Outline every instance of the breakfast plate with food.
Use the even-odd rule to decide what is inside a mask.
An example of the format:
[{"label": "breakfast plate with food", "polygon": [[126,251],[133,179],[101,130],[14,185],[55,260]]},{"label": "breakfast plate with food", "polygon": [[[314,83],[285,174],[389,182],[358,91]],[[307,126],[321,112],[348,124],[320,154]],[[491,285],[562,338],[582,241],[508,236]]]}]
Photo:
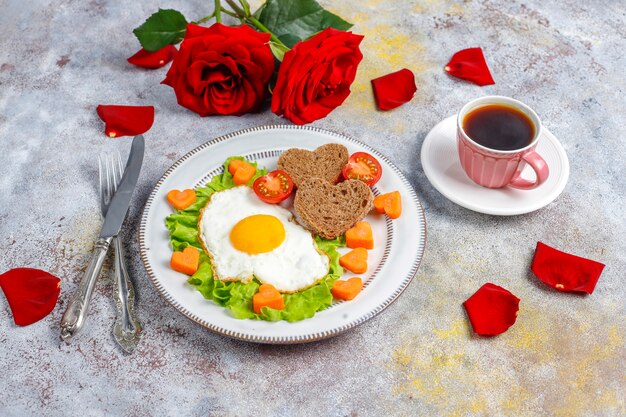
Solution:
[{"label": "breakfast plate with food", "polygon": [[166,300],[187,317],[212,331],[238,339],[262,343],[301,343],[332,337],[364,322],[382,311],[400,295],[416,274],[424,252],[426,233],[423,210],[415,192],[401,172],[382,154],[352,138],[315,128],[291,126],[265,126],[244,130],[214,139],[189,152],[170,167],[157,183],[145,206],[139,230],[141,258],[151,281]]}]

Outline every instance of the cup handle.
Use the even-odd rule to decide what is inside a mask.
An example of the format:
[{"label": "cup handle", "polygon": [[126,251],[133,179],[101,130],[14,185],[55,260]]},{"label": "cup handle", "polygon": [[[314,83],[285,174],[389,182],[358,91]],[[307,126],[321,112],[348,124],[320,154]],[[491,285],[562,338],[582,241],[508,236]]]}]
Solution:
[{"label": "cup handle", "polygon": [[530,150],[523,155],[522,159],[531,166],[531,168],[535,171],[536,177],[535,181],[529,181],[521,177],[520,173],[516,174],[508,185],[511,187],[524,190],[528,190],[536,188],[545,182],[549,175],[549,169],[547,164],[543,158],[538,153],[533,150]]}]

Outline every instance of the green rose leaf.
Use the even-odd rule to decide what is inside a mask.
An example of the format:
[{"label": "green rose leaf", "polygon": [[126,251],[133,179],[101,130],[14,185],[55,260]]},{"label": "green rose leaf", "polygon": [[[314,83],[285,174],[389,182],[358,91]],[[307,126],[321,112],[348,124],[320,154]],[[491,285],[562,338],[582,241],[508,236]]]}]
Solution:
[{"label": "green rose leaf", "polygon": [[298,42],[307,38],[329,27],[332,27],[339,30],[347,30],[351,28],[353,24],[347,22],[340,17],[326,10],[314,0],[301,0],[297,1],[289,0],[268,0],[254,15],[276,36],[291,49]]},{"label": "green rose leaf", "polygon": [[281,44],[270,41],[269,44],[271,50],[274,56],[277,60],[282,62],[284,57],[285,53],[290,50],[289,48]]},{"label": "green rose leaf", "polygon": [[156,51],[170,44],[178,44],[183,38],[186,31],[187,22],[184,16],[178,11],[171,9],[159,9],[157,13],[152,14],[142,25],[134,29],[133,32],[144,49],[151,52]]}]

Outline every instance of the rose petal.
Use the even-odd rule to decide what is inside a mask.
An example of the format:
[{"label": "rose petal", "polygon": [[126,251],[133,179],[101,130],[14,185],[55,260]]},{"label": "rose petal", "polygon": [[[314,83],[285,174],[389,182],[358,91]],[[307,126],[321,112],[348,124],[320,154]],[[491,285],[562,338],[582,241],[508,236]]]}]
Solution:
[{"label": "rose petal", "polygon": [[494,336],[504,332],[515,323],[519,307],[519,299],[507,290],[491,283],[486,283],[473,295],[463,304],[469,317],[474,332],[480,335],[487,336]]},{"label": "rose petal", "polygon": [[533,272],[541,281],[554,288],[560,291],[569,292],[583,292],[592,294],[605,265],[595,261],[570,254],[560,251],[538,241],[531,269]]},{"label": "rose petal", "polygon": [[154,106],[133,106],[111,105],[98,105],[97,110],[98,115],[105,123],[105,134],[110,137],[132,136],[144,133],[150,129],[154,120]]},{"label": "rose petal", "polygon": [[142,68],[153,69],[161,68],[170,62],[174,57],[178,51],[172,44],[165,47],[154,52],[149,52],[142,48],[142,49],[126,60],[131,64]]},{"label": "rose petal", "polygon": [[477,47],[462,50],[454,54],[451,60],[444,68],[447,73],[451,75],[474,83],[480,86],[495,84],[486,62],[481,48]]},{"label": "rose petal", "polygon": [[54,308],[57,302],[60,291],[60,280],[56,277],[42,270],[27,268],[15,268],[0,275],[0,285],[8,301],[14,320],[15,324],[22,326],[30,325],[46,317]]},{"label": "rose petal", "polygon": [[373,91],[377,106],[381,110],[390,110],[398,107],[412,99],[417,89],[414,74],[406,68],[399,71],[385,75],[381,77],[371,80]]}]

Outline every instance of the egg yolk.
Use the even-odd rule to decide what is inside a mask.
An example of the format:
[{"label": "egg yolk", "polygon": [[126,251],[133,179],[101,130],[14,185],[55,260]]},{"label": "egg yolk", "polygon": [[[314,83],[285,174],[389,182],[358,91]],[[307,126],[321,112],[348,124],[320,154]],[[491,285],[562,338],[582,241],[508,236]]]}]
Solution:
[{"label": "egg yolk", "polygon": [[252,255],[269,252],[281,245],[285,238],[285,229],[281,221],[277,218],[271,215],[257,214],[245,218],[239,221],[232,229],[230,235],[230,239],[233,246],[238,250]]}]

